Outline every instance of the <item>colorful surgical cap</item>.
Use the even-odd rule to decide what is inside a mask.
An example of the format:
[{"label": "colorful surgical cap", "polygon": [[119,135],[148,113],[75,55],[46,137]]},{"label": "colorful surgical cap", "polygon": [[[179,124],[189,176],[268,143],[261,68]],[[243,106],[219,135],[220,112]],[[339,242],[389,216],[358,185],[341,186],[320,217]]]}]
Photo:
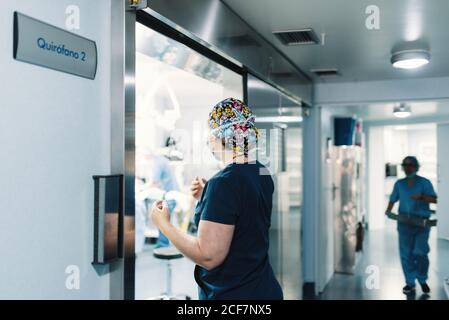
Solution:
[{"label": "colorful surgical cap", "polygon": [[237,154],[243,154],[247,155],[249,150],[250,150],[256,145],[259,134],[258,130],[255,125],[255,117],[250,108],[241,101],[234,98],[228,98],[215,105],[209,116],[209,124],[212,134],[216,137],[224,140],[225,146],[231,149]]}]

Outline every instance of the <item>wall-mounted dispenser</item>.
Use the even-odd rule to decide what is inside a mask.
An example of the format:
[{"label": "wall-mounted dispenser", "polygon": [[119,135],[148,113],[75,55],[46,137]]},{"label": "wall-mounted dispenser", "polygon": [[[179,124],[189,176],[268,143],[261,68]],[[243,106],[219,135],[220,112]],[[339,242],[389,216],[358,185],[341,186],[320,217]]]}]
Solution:
[{"label": "wall-mounted dispenser", "polygon": [[111,175],[109,176],[94,176],[95,188],[94,225],[94,253],[93,264],[106,264],[114,261],[122,257],[123,247],[123,175]]}]

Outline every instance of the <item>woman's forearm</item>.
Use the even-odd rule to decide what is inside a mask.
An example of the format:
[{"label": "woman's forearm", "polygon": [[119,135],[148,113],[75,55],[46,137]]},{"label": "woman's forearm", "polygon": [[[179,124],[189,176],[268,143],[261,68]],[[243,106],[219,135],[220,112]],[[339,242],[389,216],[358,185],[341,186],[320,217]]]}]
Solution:
[{"label": "woman's forearm", "polygon": [[430,203],[437,203],[437,198],[433,196],[431,196],[423,195],[422,198],[423,201]]},{"label": "woman's forearm", "polygon": [[194,236],[188,234],[179,229],[168,222],[164,222],[163,224],[159,226],[160,229],[164,234],[181,253],[190,259],[195,263],[207,269],[210,268],[209,264],[210,260],[204,254],[201,249],[198,238]]},{"label": "woman's forearm", "polygon": [[386,210],[387,212],[391,212],[392,208],[393,210],[394,204],[395,203],[390,202],[389,202]]}]

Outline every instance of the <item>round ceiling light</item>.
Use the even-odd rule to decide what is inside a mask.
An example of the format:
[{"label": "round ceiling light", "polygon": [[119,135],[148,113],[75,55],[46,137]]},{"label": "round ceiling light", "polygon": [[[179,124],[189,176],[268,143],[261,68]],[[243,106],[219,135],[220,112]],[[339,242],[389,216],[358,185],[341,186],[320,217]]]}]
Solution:
[{"label": "round ceiling light", "polygon": [[399,106],[395,106],[394,108],[393,115],[398,118],[406,118],[410,116],[411,114],[411,107],[404,104],[400,104]]},{"label": "round ceiling light", "polygon": [[408,50],[396,52],[392,54],[391,61],[392,65],[396,68],[407,69],[413,69],[418,68],[429,63],[430,59],[430,53],[425,50]]}]

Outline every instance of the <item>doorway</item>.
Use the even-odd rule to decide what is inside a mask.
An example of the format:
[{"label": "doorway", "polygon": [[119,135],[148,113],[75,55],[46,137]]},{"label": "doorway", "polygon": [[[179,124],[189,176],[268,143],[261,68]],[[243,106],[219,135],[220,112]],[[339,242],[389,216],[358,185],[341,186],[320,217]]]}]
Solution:
[{"label": "doorway", "polygon": [[[444,191],[449,181],[445,175],[445,166],[444,161],[448,146],[447,140],[449,116],[449,101],[432,101],[406,102],[410,107],[411,113],[408,118],[396,118],[393,113],[396,103],[380,103],[355,106],[327,106],[323,111],[323,126],[332,138],[332,125],[329,131],[329,124],[335,116],[355,117],[363,122],[363,144],[366,149],[365,192],[362,201],[366,202],[365,238],[363,249],[353,275],[335,274],[327,280],[321,299],[397,299],[443,299],[445,295],[443,287],[444,280],[448,275],[449,243],[444,231],[448,229]],[[429,282],[432,292],[431,296],[419,295],[410,298],[402,294],[401,289],[404,284],[399,255],[398,240],[395,221],[387,219],[384,214],[394,183],[399,179],[404,177],[400,164],[406,155],[415,155],[421,163],[419,174],[430,180],[439,197],[437,205],[431,205],[431,209],[437,212],[430,218],[439,220],[437,228],[432,228],[429,241],[430,248],[429,259],[430,259]],[[373,272],[378,272],[379,286],[371,287],[367,285],[367,278]],[[397,203],[393,211],[397,212]],[[342,288],[352,288],[346,291]]]},{"label": "doorway", "polygon": [[[416,156],[420,163],[420,167],[419,174],[430,180],[438,195],[437,166],[437,125],[434,123],[425,123],[422,124],[374,126],[370,127],[368,135],[370,152],[369,165],[369,192],[368,196],[369,206],[369,213],[368,222],[371,230],[377,230],[385,228],[394,228],[396,224],[392,221],[386,220],[382,214],[387,206],[390,194],[393,189],[394,184],[397,180],[406,177],[401,169],[400,164],[405,156],[410,155]],[[436,210],[436,205],[431,204],[431,209]]]},{"label": "doorway", "polygon": [[284,288],[286,298],[301,298],[302,277],[301,272],[300,216],[302,201],[302,152],[301,103],[263,81],[258,79],[256,90],[267,86],[274,99],[273,110],[265,108],[266,99],[249,101],[249,97],[256,98],[250,88],[255,78],[241,67],[186,37],[180,37],[178,32],[142,14],[138,14],[135,26],[135,100],[135,158],[131,157],[135,166],[135,251],[135,262],[128,264],[126,275],[135,284],[132,293],[135,299],[149,299],[157,297],[168,290],[167,278],[171,279],[173,293],[197,299],[197,287],[193,276],[194,264],[186,258],[172,260],[169,275],[167,262],[154,255],[154,249],[164,245],[164,240],[159,231],[153,226],[148,214],[152,203],[157,199],[163,198],[173,204],[170,209],[172,222],[180,228],[192,234],[196,233],[193,217],[195,203],[190,196],[190,182],[197,175],[207,179],[221,169],[220,164],[212,157],[206,145],[205,136],[208,114],[212,106],[225,98],[234,97],[248,102],[257,116],[256,124],[262,128],[275,128],[276,134],[283,142],[275,147],[283,147],[272,153],[270,145],[267,150],[271,163],[277,162],[288,174],[281,173],[279,177],[287,197],[277,203],[273,211],[272,221],[277,224],[277,230],[269,236],[273,245],[269,253],[272,263],[281,265],[277,275]]},{"label": "doorway", "polygon": [[243,76],[200,54],[187,46],[156,31],[140,23],[136,23],[136,87],[135,138],[136,151],[135,160],[135,248],[136,255],[135,274],[135,299],[149,299],[154,298],[167,291],[167,277],[171,278],[172,289],[173,293],[185,295],[197,300],[197,287],[194,280],[194,263],[184,257],[171,261],[171,274],[167,273],[169,267],[166,261],[154,254],[154,249],[171,246],[168,241],[151,222],[149,211],[153,202],[164,198],[169,204],[172,223],[186,232],[195,233],[195,227],[193,223],[194,201],[190,194],[190,183],[197,175],[208,179],[220,169],[220,165],[208,151],[205,139],[208,115],[211,106],[228,97],[243,99]]}]

